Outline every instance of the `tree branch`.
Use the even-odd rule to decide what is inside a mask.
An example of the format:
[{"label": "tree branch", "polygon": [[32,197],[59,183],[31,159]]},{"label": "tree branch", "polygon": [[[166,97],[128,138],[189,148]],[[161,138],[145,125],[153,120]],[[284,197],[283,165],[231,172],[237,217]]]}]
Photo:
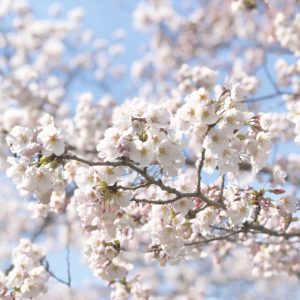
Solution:
[{"label": "tree branch", "polygon": [[185,243],[185,246],[189,246],[200,245],[207,244],[214,241],[221,240],[225,240],[232,236],[243,232],[243,230],[239,230],[232,232],[226,235],[221,236],[217,237],[214,237],[209,239],[205,239],[201,241],[197,241],[188,243]]}]

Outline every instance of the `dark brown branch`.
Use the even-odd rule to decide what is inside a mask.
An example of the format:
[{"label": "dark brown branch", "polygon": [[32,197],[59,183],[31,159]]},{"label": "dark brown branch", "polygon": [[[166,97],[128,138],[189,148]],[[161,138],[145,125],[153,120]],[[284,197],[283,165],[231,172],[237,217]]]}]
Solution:
[{"label": "dark brown branch", "polygon": [[164,204],[171,203],[183,198],[199,198],[209,205],[218,208],[226,209],[225,204],[212,201],[200,192],[200,193],[196,192],[192,193],[185,193],[181,192],[174,188],[164,184],[161,179],[156,179],[149,175],[145,169],[141,169],[132,162],[124,158],[121,158],[120,161],[114,162],[94,162],[83,159],[75,155],[65,154],[57,158],[60,159],[66,159],[78,161],[86,164],[90,166],[126,166],[135,171],[147,180],[147,183],[155,185],[159,187],[163,190],[169,193],[176,195],[176,197],[172,199],[165,201],[161,201],[141,199],[136,199],[132,201],[156,204]]},{"label": "dark brown branch", "polygon": [[172,198],[174,199],[160,200],[154,200],[144,199],[132,198],[131,201],[138,203],[145,203],[152,204],[163,205],[173,203],[177,201],[183,197],[176,196],[178,197]]},{"label": "dark brown branch", "polygon": [[258,224],[259,225],[253,224],[245,224],[245,228],[247,232],[249,230],[247,229],[252,229],[256,231],[256,233],[260,233],[270,235],[270,236],[283,237],[287,239],[294,237],[300,237],[300,231],[292,232],[288,233],[284,232],[280,232],[270,229]]},{"label": "dark brown branch", "polygon": [[137,190],[141,188],[142,188],[152,185],[148,182],[144,183],[143,183],[139,185],[135,186],[126,187],[118,185],[113,186],[113,188],[123,190],[133,190],[131,191]]},{"label": "dark brown branch", "polygon": [[196,217],[197,213],[204,210],[210,206],[207,204],[205,205],[204,206],[193,210],[189,210],[189,211],[186,216],[187,219],[192,219]]}]

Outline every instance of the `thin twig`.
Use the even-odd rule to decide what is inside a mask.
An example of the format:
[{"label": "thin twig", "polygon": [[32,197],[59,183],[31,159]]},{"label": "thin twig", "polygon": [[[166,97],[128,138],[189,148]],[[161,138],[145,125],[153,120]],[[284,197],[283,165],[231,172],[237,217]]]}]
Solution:
[{"label": "thin twig", "polygon": [[263,68],[266,74],[266,75],[274,89],[279,95],[281,92],[278,86],[272,77],[268,69],[267,64],[267,59],[263,65]]},{"label": "thin twig", "polygon": [[201,188],[202,170],[204,164],[205,158],[205,153],[206,149],[204,148],[202,151],[201,155],[201,159],[199,163],[198,169],[198,173],[197,188],[197,192],[200,193],[201,193]]},{"label": "thin twig", "polygon": [[225,174],[222,175],[222,180],[221,184],[220,191],[219,201],[222,202],[224,197],[225,180]]},{"label": "thin twig", "polygon": [[48,261],[44,258],[43,262],[45,263],[45,268],[49,275],[59,282],[70,287],[69,283],[66,281],[62,279],[57,276],[50,270],[50,266]]},{"label": "thin twig", "polygon": [[71,274],[70,257],[70,244],[71,228],[69,223],[67,221],[67,239],[66,250],[66,254],[67,272],[67,282],[69,287],[71,287]]},{"label": "thin twig", "polygon": [[191,242],[189,243],[185,243],[185,246],[191,246],[198,245],[207,244],[214,241],[220,240],[224,240],[232,236],[243,232],[243,230],[240,230],[229,233],[229,234],[217,237],[209,238],[211,239],[206,239],[199,241]]}]

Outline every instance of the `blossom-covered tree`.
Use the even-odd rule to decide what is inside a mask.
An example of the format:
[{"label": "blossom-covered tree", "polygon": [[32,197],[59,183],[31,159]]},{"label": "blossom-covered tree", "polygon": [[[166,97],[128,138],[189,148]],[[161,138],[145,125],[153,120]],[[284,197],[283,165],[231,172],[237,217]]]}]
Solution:
[{"label": "blossom-covered tree", "polygon": [[[126,67],[122,59],[127,33],[118,29],[110,42],[99,38],[83,26],[84,11],[79,7],[65,13],[57,3],[49,9],[49,19],[39,19],[27,3],[20,0],[0,0],[0,128],[1,134],[0,163],[2,172],[0,221],[2,238],[0,254],[2,270],[0,274],[0,299],[203,299],[216,292],[213,287],[224,283],[231,290],[222,292],[232,299],[240,299],[240,291],[233,283],[243,280],[249,285],[262,283],[280,292],[271,295],[271,300],[291,293],[300,275],[300,226],[299,217],[300,151],[300,9],[298,0],[225,0],[197,1],[147,0],[137,1],[132,15],[134,27],[146,35],[139,57]],[[81,253],[94,276],[89,286],[82,288],[73,285],[71,250]],[[56,249],[66,249],[67,280],[55,273],[48,257]],[[270,297],[269,289],[267,294],[257,290],[254,297]],[[92,94],[98,88],[102,95],[99,100]],[[7,176],[12,181],[18,192],[11,190]],[[77,101],[73,99],[74,91],[78,94]]]}]

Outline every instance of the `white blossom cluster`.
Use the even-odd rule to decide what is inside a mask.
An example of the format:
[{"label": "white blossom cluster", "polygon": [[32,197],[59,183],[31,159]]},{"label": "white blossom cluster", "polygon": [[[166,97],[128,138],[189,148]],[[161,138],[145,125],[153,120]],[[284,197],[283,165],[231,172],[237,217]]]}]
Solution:
[{"label": "white blossom cluster", "polygon": [[115,78],[121,79],[124,73],[124,67],[120,59],[116,59],[123,53],[123,40],[126,34],[121,29],[115,32],[111,41],[98,38],[89,30],[84,29],[82,25],[84,21],[85,14],[84,9],[77,7],[64,14],[61,5],[54,5],[49,8],[49,17],[45,19],[40,19],[36,16],[34,11],[26,1],[12,0],[4,0],[1,6],[0,18],[5,28],[0,34],[0,50],[1,54],[0,65],[0,81],[1,85],[0,102],[0,132],[7,132],[17,125],[21,125],[32,128],[36,126],[41,114],[45,112],[55,116],[65,117],[69,109],[62,101],[69,97],[68,90],[80,76],[89,77],[88,80],[97,83],[99,88],[107,93],[111,92],[106,89],[106,81]]},{"label": "white blossom cluster", "polygon": [[78,104],[76,107],[76,113],[74,119],[74,123],[68,124],[68,132],[72,140],[69,145],[76,147],[79,150],[83,151],[86,150],[87,144],[91,151],[96,147],[98,142],[103,136],[105,130],[110,123],[111,119],[111,115],[108,111],[113,108],[114,104],[113,100],[110,96],[104,97],[96,104],[93,103],[93,97],[91,93],[86,93],[79,96],[78,100]]},{"label": "white blossom cluster", "polygon": [[118,254],[120,245],[118,241],[107,243],[103,239],[102,235],[95,231],[94,231],[86,244],[85,253],[88,259],[88,263],[94,272],[95,275],[100,277],[110,282],[117,280],[121,280],[126,278],[127,272],[126,268],[115,263],[114,261]]},{"label": "white blossom cluster", "polygon": [[[75,208],[81,220],[82,226],[89,236],[85,248],[88,263],[96,275],[110,282],[126,280],[128,269],[119,262],[120,254],[134,236],[134,221],[130,212],[134,206],[131,202],[151,194],[155,197],[167,201],[171,198],[165,191],[155,187],[135,191],[135,185],[142,183],[141,172],[160,172],[161,182],[183,193],[193,193],[197,185],[197,174],[187,176],[181,171],[185,161],[184,150],[187,145],[184,140],[191,134],[198,134],[200,150],[196,155],[200,158],[196,165],[200,165],[203,156],[203,169],[210,173],[218,170],[219,174],[238,173],[240,163],[246,160],[251,162],[253,169],[257,172],[263,167],[271,147],[271,135],[262,129],[258,117],[246,112],[243,100],[245,92],[239,84],[233,84],[230,90],[224,90],[217,100],[211,98],[209,92],[202,88],[191,93],[175,114],[163,104],[147,103],[144,99],[136,98],[115,109],[112,118],[112,126],[107,129],[97,148],[99,157],[104,165],[89,166],[85,161],[65,161],[64,157],[66,149],[65,137],[49,115],[45,115],[40,121],[41,126],[34,130],[18,126],[13,128],[8,134],[6,140],[11,150],[16,156],[9,159],[11,164],[7,172],[24,195],[35,195],[38,200],[37,205],[33,209],[38,216],[46,216],[49,209],[60,213],[65,202],[65,188],[68,183],[75,183],[77,188],[74,192]],[[188,196],[180,199],[162,210],[159,206],[148,207],[142,231],[151,229],[150,257],[158,259],[163,266],[168,262],[196,255],[185,249],[185,241],[196,239],[198,235],[211,235],[211,226],[227,219],[235,226],[242,224],[249,216],[251,209],[249,202],[249,194],[245,192],[244,199],[240,199],[236,202],[229,200],[224,204],[228,211],[224,213],[214,207],[198,212],[188,225],[185,218],[189,212],[202,206],[201,198],[194,197],[194,201]],[[204,187],[208,198],[215,202],[220,196],[220,187],[214,186]],[[229,199],[233,198],[227,187],[224,191],[224,196]],[[69,125],[65,130],[67,136],[73,129]],[[85,94],[85,100],[90,101],[89,96]],[[170,176],[179,176],[175,181]],[[85,127],[86,122],[78,123]],[[186,232],[188,226],[190,233]],[[78,120],[78,114],[74,117]]]},{"label": "white blossom cluster", "polygon": [[[0,196],[3,208],[0,215],[3,244],[0,253],[1,260],[6,261],[13,243],[26,235],[12,253],[12,266],[0,274],[0,298],[8,300],[19,299],[97,299],[101,298],[122,299],[201,299],[207,297],[212,285],[234,281],[238,278],[246,278],[248,282],[268,276],[270,281],[281,276],[300,276],[299,173],[300,160],[298,154],[286,154],[291,143],[300,145],[299,12],[295,9],[296,0],[282,1],[234,0],[189,1],[180,3],[170,0],[143,0],[138,2],[133,14],[134,27],[148,35],[139,57],[127,68],[121,63],[126,33],[122,30],[115,31],[110,41],[100,39],[84,28],[84,10],[76,8],[64,14],[60,5],[53,5],[49,11],[50,19],[39,20],[24,0],[2,0],[0,7],[0,21],[4,23],[0,38],[0,167],[30,202],[10,201],[11,196]],[[85,261],[97,279],[106,282],[110,288],[91,285],[79,291],[72,281],[70,254],[73,249],[84,253]],[[67,281],[51,272],[41,248],[33,243],[39,237],[48,249],[60,252],[62,244],[66,249]],[[132,78],[124,90],[119,81],[126,73],[131,68]],[[219,268],[218,280],[206,275]],[[229,260],[234,270],[223,272]],[[57,282],[66,286],[56,289]],[[205,273],[206,280],[197,276]],[[270,91],[264,86],[267,80]],[[78,101],[73,105],[74,94]],[[157,270],[157,264],[165,268]],[[29,215],[35,219],[27,221]]]},{"label": "white blossom cluster", "polygon": [[295,153],[290,154],[287,158],[283,157],[279,157],[278,160],[278,167],[284,174],[286,179],[295,185],[298,185],[300,181],[300,175],[297,171],[300,165],[300,156]]},{"label": "white blossom cluster", "polygon": [[[245,92],[248,95],[253,95],[257,93],[259,89],[260,83],[260,82],[257,77],[252,75],[245,72],[246,66],[243,66],[243,64],[241,60],[237,60],[235,64],[233,66],[233,72],[231,76],[232,80],[233,80],[240,83],[241,87]],[[256,62],[257,64],[257,60],[263,60],[261,59],[260,58],[260,53],[256,54],[255,50],[254,49],[252,53],[251,51],[248,55],[246,62],[243,63],[246,65],[248,64],[255,65]]]},{"label": "white blossom cluster", "polygon": [[261,115],[260,119],[260,123],[263,129],[267,130],[271,134],[273,139],[278,139],[286,141],[290,140],[295,138],[295,134],[294,131],[295,129],[293,125],[287,118],[286,114],[282,113],[265,113]]},{"label": "white blossom cluster", "polygon": [[299,77],[300,69],[300,63],[298,58],[295,63],[289,64],[286,60],[282,59],[278,59],[275,65],[275,67],[277,74],[278,85],[283,86],[289,86],[291,83],[293,88],[297,87],[296,86],[297,80],[296,80],[298,75]]},{"label": "white blossom cluster", "polygon": [[217,76],[218,76],[217,72],[207,67],[195,67],[191,69],[188,65],[184,64],[181,68],[179,73],[180,89],[186,91],[197,89],[201,87],[202,87],[210,91],[211,91],[216,84],[217,82]]},{"label": "white blossom cluster", "polygon": [[60,194],[64,194],[64,184],[62,189],[60,182],[62,182],[61,173],[57,168],[58,164],[52,161],[50,162],[47,160],[53,155],[61,155],[65,150],[65,143],[61,130],[54,125],[53,118],[46,114],[40,121],[40,125],[37,129],[33,131],[29,128],[20,126],[15,126],[6,137],[6,141],[10,149],[17,157],[10,157],[8,161],[10,165],[7,170],[7,176],[11,178],[20,191],[22,195],[35,195],[41,203],[48,204],[50,200],[53,191]]},{"label": "white blossom cluster", "polygon": [[12,267],[8,274],[0,273],[0,293],[1,299],[9,300],[18,299],[27,299],[35,297],[47,291],[46,285],[49,279],[49,275],[45,267],[40,264],[44,256],[43,249],[39,246],[30,242],[30,240],[22,239],[17,247],[12,251]]},{"label": "white blossom cluster", "polygon": [[283,47],[287,48],[293,52],[298,58],[300,54],[300,28],[299,24],[300,18],[300,14],[296,14],[293,20],[291,21],[287,21],[284,14],[279,14],[276,16],[275,23],[275,33],[277,38]]},{"label": "white blossom cluster", "polygon": [[[254,170],[259,171],[265,164],[272,145],[271,140],[272,136],[267,132],[254,130],[255,127],[261,127],[259,121],[245,111],[245,107],[243,103],[243,99],[245,92],[239,84],[234,84],[230,91],[226,91],[220,95],[219,100],[212,100],[206,90],[202,88],[188,96],[185,104],[180,107],[175,116],[174,122],[179,124],[180,128],[186,132],[191,138],[194,144],[193,136],[196,136],[198,145],[202,145],[202,151],[205,151],[204,168],[207,172],[212,173],[217,166],[221,174],[229,172],[236,173],[239,167],[239,161],[249,160],[253,166]],[[201,159],[203,153],[200,148],[197,154]],[[245,130],[246,125],[250,126],[250,130]]]},{"label": "white blossom cluster", "polygon": [[[187,64],[193,66],[198,73],[194,79],[200,79],[210,74],[205,74],[211,67],[220,74],[222,70],[234,72],[234,65],[245,55],[243,62],[246,66],[239,72],[238,78],[243,74],[248,74],[243,81],[248,87],[252,86],[252,92],[256,91],[259,83],[255,75],[256,69],[262,65],[264,58],[263,47],[273,47],[278,41],[274,34],[275,30],[274,25],[268,18],[266,11],[272,7],[277,8],[281,6],[281,13],[288,17],[293,16],[289,7],[295,4],[294,0],[286,6],[282,5],[280,1],[273,1],[272,5],[269,1],[246,0],[234,0],[226,2],[215,0],[204,2],[199,6],[193,1],[183,5],[184,9],[179,9],[174,1],[166,0],[160,1],[150,0],[140,1],[133,14],[133,21],[136,28],[140,31],[150,33],[151,37],[147,45],[147,52],[143,58],[139,58],[132,66],[133,77],[141,80],[143,85],[139,92],[148,96],[157,93],[160,97],[169,92],[173,92],[177,85],[171,83],[176,81],[178,72],[169,72],[169,69],[180,70],[182,66]],[[187,88],[191,83],[191,78],[186,78],[180,86],[181,90]],[[203,65],[207,65],[208,58],[211,62],[208,69],[201,70]],[[244,43],[245,39],[253,41],[251,45]],[[297,39],[294,34],[292,38],[295,45]],[[242,83],[241,77],[236,79]],[[218,14],[222,10],[222,17]],[[225,51],[230,47],[230,52]],[[162,77],[166,81],[160,81]]]},{"label": "white blossom cluster", "polygon": [[106,130],[104,137],[97,146],[99,153],[99,157],[107,161],[113,160],[120,157],[126,157],[135,162],[141,167],[146,167],[155,162],[161,166],[166,174],[176,174],[178,169],[183,165],[184,160],[183,153],[182,135],[180,131],[170,128],[170,119],[171,115],[163,105],[151,104],[147,103],[145,99],[137,98],[124,105],[120,110],[116,110],[113,116],[113,126]]},{"label": "white blossom cluster", "polygon": [[298,102],[296,102],[296,103],[290,106],[290,110],[291,110],[288,116],[288,120],[296,125],[294,130],[295,136],[295,141],[299,146],[300,144],[300,106]]},{"label": "white blossom cluster", "polygon": [[[266,246],[262,244],[259,249],[256,249],[256,252],[253,257],[253,261],[254,267],[253,272],[256,276],[260,276],[269,277],[273,276],[279,272],[285,272],[290,273],[294,270],[299,269],[299,256],[297,252],[291,247],[282,243],[278,245],[270,245]],[[295,264],[291,267],[286,264],[286,260],[281,255],[282,252],[290,252],[293,257]]]},{"label": "white blossom cluster", "polygon": [[74,194],[76,202],[76,209],[81,220],[83,227],[90,235],[85,246],[85,253],[87,260],[95,275],[109,281],[124,279],[127,273],[126,268],[118,265],[115,260],[120,252],[120,239],[125,241],[129,238],[123,233],[131,222],[122,210],[130,204],[131,192],[114,190],[107,187],[116,181],[118,177],[122,172],[122,169],[116,170],[110,167],[87,168],[81,167],[76,171],[75,181],[78,187]]}]

